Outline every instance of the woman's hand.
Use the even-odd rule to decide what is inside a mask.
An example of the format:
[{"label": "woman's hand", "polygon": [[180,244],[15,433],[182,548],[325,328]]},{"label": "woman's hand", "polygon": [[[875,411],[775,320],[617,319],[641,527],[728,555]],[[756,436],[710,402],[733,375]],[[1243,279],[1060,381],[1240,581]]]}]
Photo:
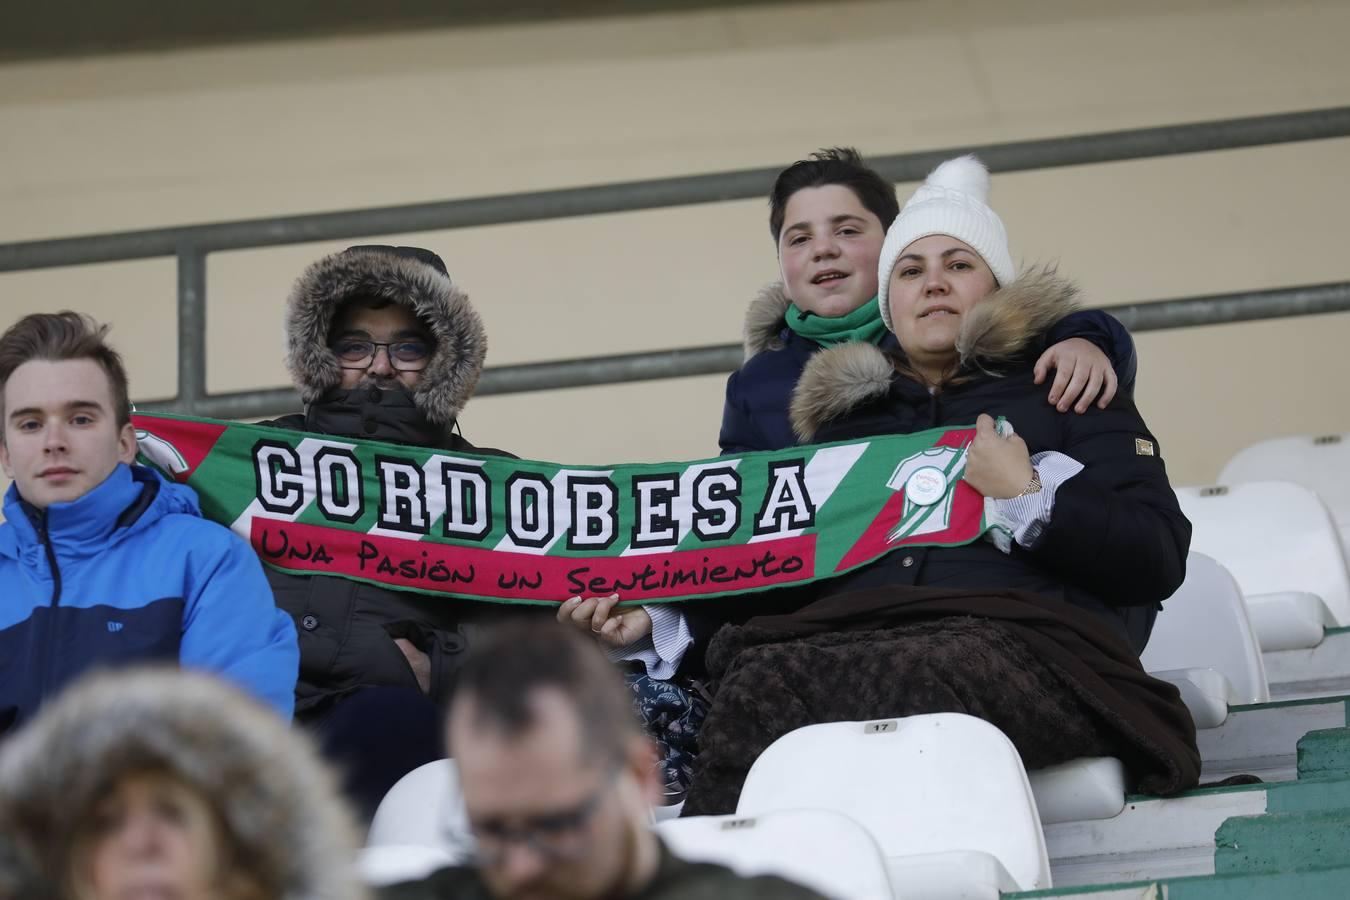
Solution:
[{"label": "woman's hand", "polygon": [[590,632],[600,641],[609,646],[619,648],[625,647],[652,633],[653,624],[650,616],[641,606],[614,610],[620,598],[617,593],[601,598],[590,598],[574,597],[560,604],[557,615],[558,621]]},{"label": "woman's hand", "polygon": [[999,435],[993,418],[986,414],[980,414],[976,423],[976,436],[968,448],[963,478],[982,495],[996,499],[1009,499],[1020,495],[1031,481],[1034,471],[1026,443],[1015,434],[1005,438]]},{"label": "woman's hand", "polygon": [[1042,354],[1034,367],[1035,383],[1042,384],[1051,368],[1057,371],[1047,399],[1061,412],[1067,412],[1071,406],[1080,414],[1086,412],[1095,398],[1100,408],[1105,408],[1114,397],[1117,389],[1117,376],[1110,360],[1104,352],[1091,342],[1081,338],[1071,338],[1053,345]]}]

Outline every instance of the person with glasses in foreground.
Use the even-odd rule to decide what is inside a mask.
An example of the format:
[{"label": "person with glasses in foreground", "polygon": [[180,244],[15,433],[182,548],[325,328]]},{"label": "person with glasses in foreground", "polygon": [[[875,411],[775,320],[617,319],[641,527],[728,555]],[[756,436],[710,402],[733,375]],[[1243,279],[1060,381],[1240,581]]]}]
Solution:
[{"label": "person with glasses in foreground", "polygon": [[[499,450],[476,447],[458,433],[458,420],[478,381],[486,353],[486,335],[481,319],[437,255],[419,247],[357,246],[321,259],[309,266],[295,284],[286,306],[287,366],[305,404],[304,411],[263,424],[313,433],[480,454],[509,455]],[[513,613],[494,604],[455,602],[319,574],[293,575],[268,567],[267,575],[279,605],[293,616],[300,638],[300,676],[296,691],[296,720],[313,731],[323,750],[346,774],[346,792],[367,817],[382,797],[403,774],[442,755],[439,727],[459,662],[481,626]]]},{"label": "person with glasses in foreground", "polygon": [[679,860],[669,852],[649,826],[649,810],[660,789],[651,741],[643,734],[620,676],[595,645],[570,628],[549,621],[523,620],[500,626],[484,639],[461,667],[447,729],[448,744],[457,764],[468,820],[476,844],[472,864],[442,869],[423,879],[385,888],[384,900],[571,898],[575,900],[682,900],[688,898],[820,900],[815,892],[773,876],[742,878],[723,866]]}]

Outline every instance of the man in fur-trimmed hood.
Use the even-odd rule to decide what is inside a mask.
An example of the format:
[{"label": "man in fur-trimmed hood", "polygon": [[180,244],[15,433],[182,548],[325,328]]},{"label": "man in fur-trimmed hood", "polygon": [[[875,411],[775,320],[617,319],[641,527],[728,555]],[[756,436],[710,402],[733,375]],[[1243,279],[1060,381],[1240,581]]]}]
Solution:
[{"label": "man in fur-trimmed hood", "polygon": [[[310,264],[295,284],[286,305],[287,365],[306,405],[304,411],[266,424],[315,433],[493,455],[508,455],[499,450],[477,448],[456,432],[458,420],[480,377],[486,352],[485,328],[464,292],[452,282],[440,257],[423,248],[358,245]],[[267,569],[277,603],[294,617],[300,637],[301,660],[296,702],[296,720],[315,729],[324,750],[348,773],[347,788],[368,815],[399,776],[443,755],[438,732],[459,663],[479,627],[510,613],[498,606],[426,596],[328,576],[291,574]]]},{"label": "man in fur-trimmed hood", "polygon": [[[298,279],[286,304],[287,368],[306,405],[305,413],[282,418],[272,424],[309,431],[503,455],[500,451],[477,449],[454,430],[481,374],[487,348],[487,332],[465,293],[452,282],[441,258],[422,248],[359,245],[312,263]],[[389,331],[375,334],[375,319],[397,323]]]},{"label": "man in fur-trimmed hood", "polygon": [[140,669],[89,677],[56,700],[0,750],[0,900],[60,900],[89,896],[92,857],[99,856],[99,888],[111,894],[110,881],[122,888],[158,886],[185,873],[182,843],[164,839],[165,826],[121,826],[115,811],[125,800],[128,782],[152,776],[180,787],[208,808],[214,821],[214,847],[193,844],[190,818],[181,823],[196,869],[213,857],[214,897],[267,897],[279,900],[362,900],[367,896],[353,865],[358,842],[349,814],[337,798],[333,780],[308,743],[273,714],[212,676],[175,670]]}]

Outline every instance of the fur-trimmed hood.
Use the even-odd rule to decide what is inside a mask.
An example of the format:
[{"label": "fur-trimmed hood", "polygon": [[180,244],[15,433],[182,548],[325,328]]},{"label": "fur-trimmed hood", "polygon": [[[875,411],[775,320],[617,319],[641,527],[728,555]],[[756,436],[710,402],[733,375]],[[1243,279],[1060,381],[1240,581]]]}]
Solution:
[{"label": "fur-trimmed hood", "polygon": [[285,900],[364,900],[368,895],[353,864],[359,843],[347,810],[338,799],[335,782],[305,737],[236,689],[209,676],[172,669],[142,669],[89,676],[46,708],[34,721],[0,747],[0,900],[67,900],[71,839],[101,796],[121,775],[148,769],[166,771],[203,794],[240,850],[239,858],[226,865],[248,868],[274,896]]},{"label": "fur-trimmed hood", "polygon": [[744,359],[748,360],[762,352],[779,349],[783,346],[781,332],[786,326],[786,315],[791,303],[780,281],[762,287],[748,307],[743,328]]},{"label": "fur-trimmed hood", "polygon": [[329,346],[329,332],[334,316],[343,303],[355,296],[381,297],[407,306],[427,325],[437,344],[415,393],[416,403],[430,423],[450,430],[476,387],[486,357],[487,343],[485,328],[465,293],[452,282],[438,256],[419,248],[360,246],[323,258],[309,266],[296,282],[286,303],[286,366],[307,405],[341,382],[341,369]]},{"label": "fur-trimmed hood", "polygon": [[[1051,266],[1027,272],[1007,286],[998,289],[975,306],[962,323],[956,344],[961,370],[1000,374],[1000,370],[1018,359],[1058,321],[1078,308],[1078,287],[1059,277]],[[888,393],[896,370],[885,352],[869,343],[853,342],[820,350],[808,363],[791,397],[790,418],[794,432],[802,442],[810,441],[822,425]]]}]

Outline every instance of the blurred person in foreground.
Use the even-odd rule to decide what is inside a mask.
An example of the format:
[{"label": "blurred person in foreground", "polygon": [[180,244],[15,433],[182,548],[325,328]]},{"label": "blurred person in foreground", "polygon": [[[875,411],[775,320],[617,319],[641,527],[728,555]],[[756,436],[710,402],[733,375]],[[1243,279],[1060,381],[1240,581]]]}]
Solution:
[{"label": "blurred person in foreground", "polygon": [[207,675],[163,669],[138,669],[84,679],[45,709],[33,723],[0,750],[0,900],[362,900],[368,896],[353,868],[358,841],[348,813],[338,798],[330,774],[302,735],[231,687]]},{"label": "blurred person in foreground", "polygon": [[775,877],[744,878],[719,865],[681,861],[669,852],[649,826],[650,808],[661,791],[651,741],[642,733],[621,678],[594,644],[572,629],[543,621],[519,621],[501,626],[482,641],[462,667],[448,723],[448,743],[457,763],[469,824],[477,845],[474,865],[442,869],[422,880],[386,888],[385,900],[570,898],[602,900],[676,900],[680,898],[818,898],[812,891]]},{"label": "blurred person in foreground", "polygon": [[135,463],[137,448],[125,370],[118,354],[104,342],[107,328],[75,312],[27,315],[0,336],[0,465],[13,482],[4,498],[5,523],[0,524],[0,736],[20,725],[66,684],[91,668],[160,661],[217,672],[254,693],[289,718],[298,664],[297,634],[288,617],[277,609],[258,559],[246,543],[222,526],[203,519],[195,492]]}]

